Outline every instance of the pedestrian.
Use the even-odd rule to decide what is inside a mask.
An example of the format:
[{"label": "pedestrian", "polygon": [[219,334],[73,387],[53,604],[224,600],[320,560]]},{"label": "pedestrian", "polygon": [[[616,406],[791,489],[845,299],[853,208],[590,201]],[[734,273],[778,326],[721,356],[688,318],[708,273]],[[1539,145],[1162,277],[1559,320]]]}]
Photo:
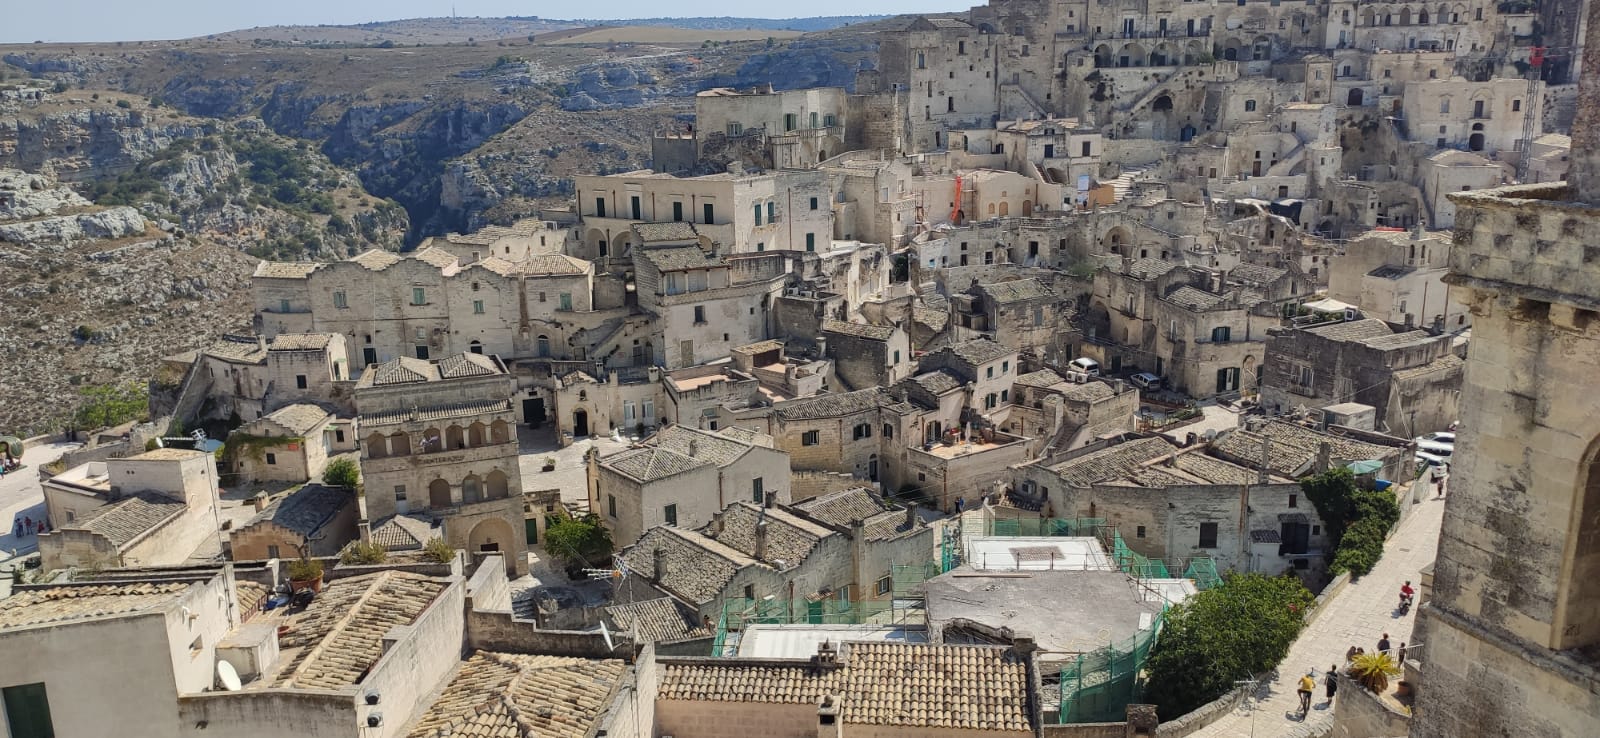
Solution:
[{"label": "pedestrian", "polygon": [[1383,633],[1377,645],[1377,653],[1387,653],[1390,651],[1391,645],[1389,638],[1389,634]]},{"label": "pedestrian", "polygon": [[1407,642],[1402,642],[1399,647],[1397,653],[1397,663],[1404,664],[1406,658],[1407,646]]},{"label": "pedestrian", "polygon": [[24,535],[32,535],[34,528],[34,522],[30,516],[24,518]]},{"label": "pedestrian", "polygon": [[1431,472],[1431,481],[1436,491],[1436,499],[1442,498],[1444,494],[1444,477],[1442,462],[1433,466]]},{"label": "pedestrian", "polygon": [[1330,706],[1334,699],[1337,689],[1337,679],[1336,677],[1337,665],[1330,665],[1330,669],[1325,673],[1325,684],[1327,701]]},{"label": "pedestrian", "polygon": [[1359,653],[1359,648],[1353,645],[1347,650],[1345,658],[1347,663],[1353,661],[1354,657]]},{"label": "pedestrian", "polygon": [[13,529],[14,533],[14,537],[19,538],[24,537],[22,516],[14,516],[14,525]]}]

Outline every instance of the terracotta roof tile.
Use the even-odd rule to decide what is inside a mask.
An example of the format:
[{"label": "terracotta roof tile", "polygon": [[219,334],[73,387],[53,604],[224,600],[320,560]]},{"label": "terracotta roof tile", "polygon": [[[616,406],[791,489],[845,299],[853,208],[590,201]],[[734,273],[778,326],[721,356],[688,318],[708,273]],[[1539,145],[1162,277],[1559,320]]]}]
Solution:
[{"label": "terracotta roof tile", "polygon": [[114,545],[121,547],[182,513],[186,508],[185,503],[155,492],[141,492],[122,500],[99,508],[90,516],[60,527],[64,530],[78,530],[87,531],[103,536]]},{"label": "terracotta roof tile", "polygon": [[823,332],[879,341],[886,341],[893,337],[894,327],[877,326],[831,319],[825,319],[821,326]]},{"label": "terracotta roof tile", "polygon": [[385,571],[380,573],[336,580],[327,584],[321,594],[303,611],[291,617],[285,625],[290,629],[280,639],[281,647],[299,649],[281,669],[274,684],[281,688],[335,689],[355,684],[382,655],[382,639],[393,627],[413,624],[446,587],[447,582],[407,572]]},{"label": "terracotta roof tile", "polygon": [[583,738],[593,734],[627,672],[626,663],[618,659],[602,660],[478,651],[463,664],[442,693],[415,723],[408,734],[410,738],[466,736],[490,738]]},{"label": "terracotta roof tile", "polygon": [[655,642],[671,642],[708,637],[711,633],[693,612],[687,611],[671,598],[663,598],[607,607],[606,612],[618,629],[631,633],[637,643]]},{"label": "terracotta roof tile", "polygon": [[185,583],[142,583],[122,585],[65,586],[14,592],[10,597],[0,600],[0,628],[13,628],[140,612],[159,608],[174,600],[191,585]]}]

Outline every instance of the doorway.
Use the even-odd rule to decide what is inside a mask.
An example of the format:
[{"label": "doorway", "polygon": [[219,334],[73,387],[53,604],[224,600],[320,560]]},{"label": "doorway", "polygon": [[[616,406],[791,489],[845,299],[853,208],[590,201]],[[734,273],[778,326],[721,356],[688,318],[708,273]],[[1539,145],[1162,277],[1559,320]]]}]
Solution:
[{"label": "doorway", "polygon": [[573,411],[573,432],[574,438],[577,438],[589,435],[589,430],[588,415],[586,410],[580,408]]},{"label": "doorway", "polygon": [[1358,107],[1363,104],[1364,96],[1363,90],[1359,88],[1354,88],[1349,91],[1346,104],[1350,107]]},{"label": "doorway", "polygon": [[527,424],[532,427],[539,427],[543,422],[545,418],[545,402],[543,398],[536,398],[523,399],[523,412]]},{"label": "doorway", "polygon": [[376,348],[368,347],[363,349],[363,366],[369,366],[378,363]]}]

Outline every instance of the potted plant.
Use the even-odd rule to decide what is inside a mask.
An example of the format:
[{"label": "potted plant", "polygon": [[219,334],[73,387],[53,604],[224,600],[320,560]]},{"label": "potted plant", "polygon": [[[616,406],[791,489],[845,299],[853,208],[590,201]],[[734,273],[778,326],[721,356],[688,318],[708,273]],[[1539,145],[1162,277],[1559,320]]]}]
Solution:
[{"label": "potted plant", "polygon": [[323,565],[320,560],[305,557],[289,562],[287,572],[290,582],[291,591],[296,592],[308,588],[319,594],[322,588]]},{"label": "potted plant", "polygon": [[545,457],[543,461],[542,472],[551,472],[555,470],[556,464],[556,459],[553,457]]},{"label": "potted plant", "polygon": [[1402,671],[1387,653],[1376,652],[1356,655],[1347,670],[1347,674],[1365,689],[1376,694],[1382,694],[1387,691],[1390,677],[1400,676]]}]

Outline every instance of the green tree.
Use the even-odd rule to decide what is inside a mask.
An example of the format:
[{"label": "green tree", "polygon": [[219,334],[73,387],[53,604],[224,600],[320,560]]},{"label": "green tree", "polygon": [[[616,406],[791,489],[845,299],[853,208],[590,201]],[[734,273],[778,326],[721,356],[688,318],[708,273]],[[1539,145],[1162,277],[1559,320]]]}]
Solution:
[{"label": "green tree", "polygon": [[1149,674],[1144,701],[1155,704],[1163,720],[1173,719],[1215,699],[1234,687],[1235,682],[1273,669],[1287,654],[1290,646],[1305,624],[1305,614],[1315,599],[1297,578],[1291,576],[1275,577],[1249,573],[1232,575],[1220,586],[1200,592],[1168,611],[1158,640],[1146,664]]},{"label": "green tree", "polygon": [[1354,475],[1346,468],[1335,468],[1301,481],[1302,490],[1317,509],[1329,536],[1330,550],[1335,551],[1329,573],[1336,575],[1347,571],[1358,577],[1370,572],[1381,557],[1384,542],[1389,530],[1399,520],[1400,508],[1393,494],[1385,491],[1363,489],[1357,486]]},{"label": "green tree", "polygon": [[83,388],[79,391],[82,398],[73,418],[74,426],[83,429],[93,429],[118,425],[133,420],[139,420],[148,416],[148,397],[145,389],[135,382],[121,385],[102,385]]},{"label": "green tree", "polygon": [[358,465],[346,456],[330,460],[325,467],[322,476],[323,483],[335,487],[355,488],[360,480],[360,471]]},{"label": "green tree", "polygon": [[580,518],[565,518],[552,523],[546,531],[545,547],[552,554],[570,566],[599,565],[609,559],[613,550],[613,543],[610,533],[601,523],[596,515],[590,514]]}]

